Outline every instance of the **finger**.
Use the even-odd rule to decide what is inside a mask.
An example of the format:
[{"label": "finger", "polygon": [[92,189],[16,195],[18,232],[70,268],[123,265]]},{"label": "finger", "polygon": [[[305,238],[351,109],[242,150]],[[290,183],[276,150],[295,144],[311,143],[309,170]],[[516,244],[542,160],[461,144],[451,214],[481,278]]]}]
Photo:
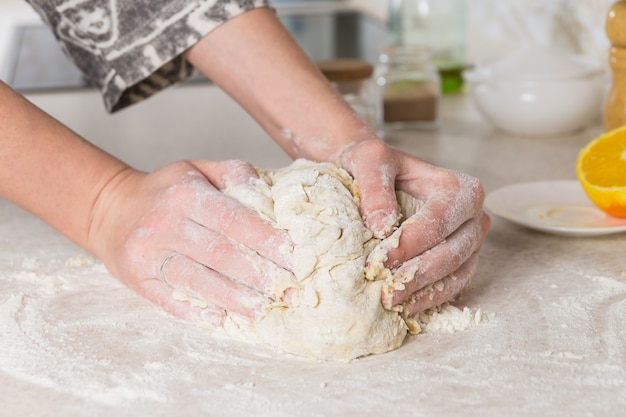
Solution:
[{"label": "finger", "polygon": [[403,305],[402,313],[404,317],[409,317],[433,307],[455,299],[469,284],[476,271],[478,264],[478,253],[474,253],[456,272],[413,294]]},{"label": "finger", "polygon": [[283,299],[286,291],[297,287],[297,283],[292,273],[285,269],[280,267],[269,259],[262,256],[253,250],[238,243],[222,235],[216,233],[192,221],[187,221],[182,227],[183,235],[190,237],[185,246],[188,250],[183,253],[199,263],[204,265],[226,277],[258,291],[275,300]]},{"label": "finger", "polygon": [[401,225],[402,230],[397,247],[391,249],[387,254],[386,266],[392,268],[396,267],[406,261],[433,247],[450,235],[469,219],[480,216],[482,212],[482,204],[484,197],[484,191],[477,179],[463,174],[454,174],[447,178],[448,183],[440,185],[443,191],[429,196],[417,213]]},{"label": "finger", "polygon": [[259,178],[255,167],[249,163],[239,160],[215,161],[208,161],[200,160],[198,161],[191,161],[193,165],[204,174],[215,187],[221,190],[243,184],[249,183],[251,179]]},{"label": "finger", "polygon": [[174,288],[164,283],[158,279],[148,279],[142,281],[138,290],[140,293],[145,295],[150,301],[159,306],[169,313],[179,318],[187,320],[207,322],[213,326],[220,326],[223,322],[226,314],[223,309],[208,305],[204,306],[195,305],[190,301],[182,301],[177,299]]},{"label": "finger", "polygon": [[395,194],[395,180],[397,173],[396,165],[383,142],[376,140],[372,140],[357,144],[358,149],[358,162],[353,155],[357,154],[355,149],[345,154],[342,164],[355,179],[360,197],[360,209],[366,225],[377,238],[388,237],[395,227],[400,216]]},{"label": "finger", "polygon": [[[223,311],[235,313],[253,320],[260,316],[265,305],[272,301],[257,291],[229,279],[223,275],[183,255],[172,257],[165,267],[161,275],[166,284],[179,291],[173,293],[174,299],[180,302],[188,302],[213,311]],[[175,306],[176,304],[171,302],[167,305]]]},{"label": "finger", "polygon": [[415,292],[435,282],[457,270],[473,253],[478,251],[489,228],[489,217],[483,212],[479,217],[468,221],[441,243],[418,256],[403,263],[393,274],[393,281],[404,284],[403,289],[390,293],[386,293],[383,299],[383,305],[389,308],[405,301]]},{"label": "finger", "polygon": [[[194,178],[182,189],[175,189],[176,195],[170,196],[171,201],[180,206],[177,210],[193,221],[221,235],[226,236],[248,247],[286,269],[291,269],[291,256],[293,245],[291,239],[286,231],[278,228],[271,222],[262,218],[256,211],[251,209],[207,184],[206,178]],[[184,192],[188,195],[179,195]]]},{"label": "finger", "polygon": [[257,212],[222,194],[216,205],[213,198],[206,200],[205,207],[211,207],[211,215],[206,209],[205,214],[199,218],[199,223],[219,234],[226,236],[248,247],[286,269],[292,270],[291,256],[293,249],[293,242],[286,231],[275,227],[272,223],[260,217]]}]

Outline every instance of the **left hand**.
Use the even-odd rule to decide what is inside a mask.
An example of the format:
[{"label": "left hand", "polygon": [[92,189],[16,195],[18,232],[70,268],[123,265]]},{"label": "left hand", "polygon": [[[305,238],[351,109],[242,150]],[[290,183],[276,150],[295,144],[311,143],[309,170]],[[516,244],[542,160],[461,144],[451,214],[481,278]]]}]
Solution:
[{"label": "left hand", "polygon": [[382,302],[387,309],[401,304],[404,317],[409,317],[427,309],[453,299],[466,287],[477,270],[478,252],[490,227],[490,219],[482,209],[484,197],[484,189],[477,179],[465,174],[437,167],[410,155],[390,147],[380,140],[369,140],[357,143],[343,152],[340,159],[341,164],[356,180],[361,198],[362,215],[367,225],[378,238],[386,238],[391,234],[400,215],[395,191],[404,191],[422,203],[417,213],[402,223],[399,244],[395,245],[392,239],[385,239],[380,244],[387,253],[386,267],[392,269],[394,281],[398,284],[396,290],[382,295]]},{"label": "left hand", "polygon": [[258,177],[253,165],[240,161],[178,161],[149,173],[128,169],[121,173],[118,180],[109,182],[100,194],[93,217],[89,247],[104,263],[110,272],[121,281],[144,297],[172,314],[182,318],[209,322],[220,326],[227,315],[233,313],[254,321],[263,314],[264,306],[272,300],[282,299],[294,281],[291,270],[292,242],[285,230],[277,228],[273,223],[264,219],[255,211],[222,192],[224,188],[248,182]]}]

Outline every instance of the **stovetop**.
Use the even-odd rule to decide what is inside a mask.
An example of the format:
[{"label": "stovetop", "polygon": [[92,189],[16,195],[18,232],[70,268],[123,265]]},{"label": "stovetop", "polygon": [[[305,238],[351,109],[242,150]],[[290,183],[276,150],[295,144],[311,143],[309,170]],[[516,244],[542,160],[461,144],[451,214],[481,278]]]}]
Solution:
[{"label": "stovetop", "polygon": [[[377,52],[386,40],[384,25],[379,21],[355,11],[338,10],[318,11],[311,13],[298,13],[278,14],[284,24],[298,42],[313,60],[337,58],[360,58],[375,62]],[[15,27],[9,58],[3,72],[5,81],[17,91],[26,92],[39,92],[61,90],[91,88],[82,74],[63,53],[51,31],[45,25],[31,25]],[[200,73],[191,77],[187,82],[208,82]]]}]

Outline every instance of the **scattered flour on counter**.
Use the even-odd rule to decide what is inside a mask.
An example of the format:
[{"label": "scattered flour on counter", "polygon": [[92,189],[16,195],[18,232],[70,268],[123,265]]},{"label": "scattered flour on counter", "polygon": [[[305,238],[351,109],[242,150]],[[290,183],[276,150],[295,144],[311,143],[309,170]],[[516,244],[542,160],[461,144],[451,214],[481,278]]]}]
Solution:
[{"label": "scattered flour on counter", "polygon": [[89,266],[93,264],[94,263],[94,259],[85,255],[79,255],[70,258],[66,260],[65,265],[69,267],[78,267]]},{"label": "scattered flour on counter", "polygon": [[481,308],[472,309],[468,307],[459,308],[448,303],[443,305],[429,310],[418,315],[415,320],[423,333],[436,331],[440,332],[453,333],[467,330],[489,320],[495,319],[495,313],[484,312]]}]

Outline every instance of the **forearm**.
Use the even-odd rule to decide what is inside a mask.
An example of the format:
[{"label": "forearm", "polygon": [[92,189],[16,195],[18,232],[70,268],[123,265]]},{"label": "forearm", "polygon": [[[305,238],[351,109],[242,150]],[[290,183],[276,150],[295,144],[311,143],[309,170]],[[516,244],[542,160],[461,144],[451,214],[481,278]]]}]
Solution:
[{"label": "forearm", "polygon": [[316,160],[328,160],[334,162],[343,148],[359,141],[374,138],[375,134],[352,110],[332,88],[278,20],[271,9],[262,8],[247,12],[231,20],[214,30],[188,51],[187,56],[190,62],[238,101],[292,157],[305,157]]},{"label": "forearm", "polygon": [[36,215],[81,246],[94,251],[89,235],[94,207],[102,190],[127,169],[126,165],[87,142],[0,82],[0,195]]}]

